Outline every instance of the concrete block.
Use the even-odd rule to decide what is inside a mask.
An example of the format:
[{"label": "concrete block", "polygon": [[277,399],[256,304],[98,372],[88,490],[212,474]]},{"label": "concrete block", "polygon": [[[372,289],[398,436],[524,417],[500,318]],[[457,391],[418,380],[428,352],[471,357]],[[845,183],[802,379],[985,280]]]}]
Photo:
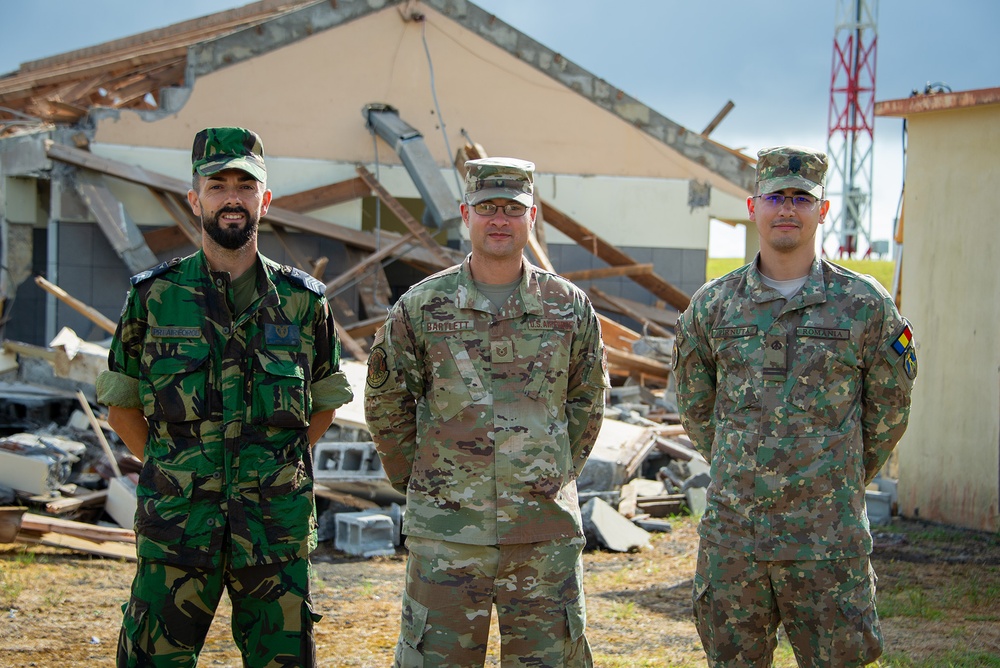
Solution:
[{"label": "concrete block", "polygon": [[692,516],[696,517],[700,517],[704,514],[707,504],[707,487],[690,487],[684,493],[686,498],[687,504]]},{"label": "concrete block", "polygon": [[136,486],[129,477],[117,477],[110,479],[108,487],[108,494],[105,501],[105,512],[120,526],[127,529],[133,529],[135,522],[135,515],[137,507]]},{"label": "concrete block", "polygon": [[336,517],[336,525],[335,548],[348,554],[365,557],[380,556],[389,556],[395,554],[395,525],[390,515],[373,513],[369,511],[350,513],[339,513]]},{"label": "concrete block", "polygon": [[869,522],[872,525],[878,525],[890,523],[892,514],[891,509],[891,494],[886,492],[867,490],[865,494],[866,506]]},{"label": "concrete block", "polygon": [[611,506],[596,496],[586,503],[581,509],[584,531],[589,544],[596,542],[613,551],[622,552],[627,552],[649,547],[650,536],[648,532],[637,526],[631,521],[620,514]]},{"label": "concrete block", "polygon": [[0,449],[0,483],[13,489],[37,495],[52,494],[59,485],[50,477],[50,465],[48,460],[13,453]]}]

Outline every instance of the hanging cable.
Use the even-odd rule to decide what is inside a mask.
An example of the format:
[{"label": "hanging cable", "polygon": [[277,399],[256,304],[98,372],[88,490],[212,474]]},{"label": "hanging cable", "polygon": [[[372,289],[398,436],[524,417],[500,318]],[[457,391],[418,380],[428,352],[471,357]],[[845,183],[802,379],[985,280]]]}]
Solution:
[{"label": "hanging cable", "polygon": [[436,91],[435,77],[432,59],[426,37],[426,17],[420,16],[421,28],[421,35],[429,70],[431,92],[443,137],[449,161],[452,166],[452,171],[454,175],[458,192],[460,197],[463,191],[463,187],[457,167],[454,163],[454,158],[447,135],[446,125],[439,106]]}]

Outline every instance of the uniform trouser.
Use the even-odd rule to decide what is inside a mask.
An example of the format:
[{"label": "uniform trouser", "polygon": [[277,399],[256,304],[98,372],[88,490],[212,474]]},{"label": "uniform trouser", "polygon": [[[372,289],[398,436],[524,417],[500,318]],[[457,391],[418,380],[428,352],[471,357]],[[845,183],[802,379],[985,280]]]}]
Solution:
[{"label": "uniform trouser", "polygon": [[591,651],[585,636],[586,613],[582,583],[582,550],[586,540],[578,538],[515,545],[483,546],[460,544],[410,536],[405,543],[409,551],[400,636],[393,665],[399,668],[471,668],[485,663],[493,605],[497,609],[502,666],[591,667]]},{"label": "uniform trouser", "polygon": [[693,594],[696,623],[710,667],[740,667],[769,668],[777,642],[776,633],[779,623],[783,624],[799,666],[803,668],[847,668],[865,666],[882,654],[883,641],[875,606],[875,574],[867,556],[820,561],[761,561],[746,553],[727,549],[702,540],[700,545]]},{"label": "uniform trouser", "polygon": [[124,608],[124,617],[118,645],[117,668],[138,668],[168,666],[178,668],[195,667],[224,588],[228,590],[232,606],[232,635],[247,668],[280,667],[306,668],[315,666],[315,646],[312,624],[320,618],[312,613],[309,591],[311,572],[308,558],[243,568],[201,568],[180,566],[139,558],[129,603]]}]

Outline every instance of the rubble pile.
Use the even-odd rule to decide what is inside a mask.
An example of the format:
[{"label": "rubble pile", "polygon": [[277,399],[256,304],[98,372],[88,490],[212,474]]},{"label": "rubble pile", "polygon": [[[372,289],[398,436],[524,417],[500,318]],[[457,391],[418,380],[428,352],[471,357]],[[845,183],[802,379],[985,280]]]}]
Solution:
[{"label": "rubble pile", "polygon": [[[9,341],[0,342],[0,512],[0,542],[35,542],[118,558],[134,559],[135,484],[141,464],[125,447],[104,420],[103,409],[94,402],[94,380],[106,366],[107,346],[80,341],[72,331],[64,328],[47,349]],[[669,516],[703,506],[708,466],[683,437],[671,391],[626,383],[611,390],[604,428],[578,483],[589,547],[622,551],[641,549],[648,541],[648,531],[670,531]],[[332,541],[336,550],[363,557],[393,553],[400,544],[405,497],[389,485],[364,421],[362,401],[366,366],[362,361],[345,359],[342,364],[355,392],[355,400],[338,410],[335,423],[315,446],[314,455],[320,541]],[[661,353],[667,346],[662,341],[654,344]]]}]

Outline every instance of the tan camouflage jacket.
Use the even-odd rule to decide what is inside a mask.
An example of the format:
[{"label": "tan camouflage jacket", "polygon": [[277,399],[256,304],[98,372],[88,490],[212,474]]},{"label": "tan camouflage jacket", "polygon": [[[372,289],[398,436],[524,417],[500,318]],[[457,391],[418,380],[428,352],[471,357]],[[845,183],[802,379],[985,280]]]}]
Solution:
[{"label": "tan camouflage jacket", "polygon": [[234,318],[227,303],[233,292],[228,272],[210,272],[201,251],[135,276],[109,355],[109,369],[97,379],[99,403],[142,408],[150,426],[137,492],[136,533],[139,556],[194,566],[218,565],[226,554],[234,568],[307,556],[317,542],[313,495],[313,459],[306,432],[312,412],[338,407],[351,399],[350,383],[339,369],[339,342],[325,297],[325,287],[307,274],[258,256],[257,297],[245,311]]},{"label": "tan camouflage jacket", "polygon": [[415,284],[393,307],[370,355],[365,402],[367,422],[390,481],[407,495],[404,534],[481,545],[534,542],[583,535],[575,481],[596,440],[603,418],[607,373],[598,319],[585,294],[566,280],[527,264],[520,286],[495,316],[491,302],[476,290],[466,262]]},{"label": "tan camouflage jacket", "polygon": [[700,536],[710,542],[749,553],[762,560],[829,559],[870,554],[872,543],[865,507],[865,488],[886,461],[906,427],[917,364],[909,325],[898,313],[889,295],[875,280],[817,259],[803,288],[788,301],[761,281],[756,261],[702,287],[677,322],[675,355],[677,398],[684,427],[697,449],[712,463],[712,481],[708,489],[708,504],[700,525]]}]

